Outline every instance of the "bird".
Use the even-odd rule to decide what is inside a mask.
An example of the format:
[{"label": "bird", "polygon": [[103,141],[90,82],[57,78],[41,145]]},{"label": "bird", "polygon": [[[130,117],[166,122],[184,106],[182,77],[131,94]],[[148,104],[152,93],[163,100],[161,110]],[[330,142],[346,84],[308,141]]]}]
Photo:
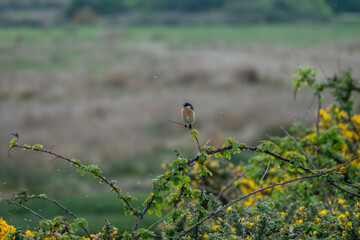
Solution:
[{"label": "bird", "polygon": [[192,129],[192,127],[195,121],[195,112],[193,106],[189,103],[184,103],[182,108],[181,113],[183,119],[185,123],[185,128],[189,127],[189,129]]}]

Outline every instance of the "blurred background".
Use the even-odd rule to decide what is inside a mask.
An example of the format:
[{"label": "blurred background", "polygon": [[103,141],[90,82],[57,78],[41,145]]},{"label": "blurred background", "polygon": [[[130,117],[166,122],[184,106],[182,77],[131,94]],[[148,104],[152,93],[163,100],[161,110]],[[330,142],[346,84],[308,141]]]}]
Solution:
[{"label": "blurred background", "polygon": [[[95,232],[103,225],[105,216],[122,230],[132,226],[135,219],[124,217],[122,206],[109,191],[90,176],[80,178],[75,168],[60,160],[38,153],[13,150],[9,158],[7,152],[12,133],[19,133],[21,144],[41,144],[64,156],[78,158],[84,163],[98,165],[109,179],[116,179],[123,190],[137,196],[139,206],[151,189],[150,180],[162,172],[161,164],[176,159],[175,149],[189,159],[196,154],[196,144],[185,128],[168,120],[181,122],[180,110],[184,102],[192,103],[196,112],[195,128],[200,131],[199,139],[202,144],[210,140],[210,144],[217,147],[223,144],[227,137],[234,137],[241,142],[255,144],[273,134],[283,134],[280,127],[287,127],[297,120],[309,125],[314,122],[316,105],[311,92],[301,92],[296,102],[292,98],[292,75],[297,67],[310,65],[318,68],[318,81],[350,68],[355,79],[360,77],[360,1],[350,0],[171,0],[0,0],[0,197],[11,197],[13,193],[26,190],[31,194],[45,193],[66,206],[81,217],[87,218],[91,232]],[[38,220],[23,210],[0,202],[0,215],[10,224],[33,230]],[[29,205],[48,218],[62,213],[51,205],[35,200]],[[152,222],[156,217],[145,217],[144,226]]]}]

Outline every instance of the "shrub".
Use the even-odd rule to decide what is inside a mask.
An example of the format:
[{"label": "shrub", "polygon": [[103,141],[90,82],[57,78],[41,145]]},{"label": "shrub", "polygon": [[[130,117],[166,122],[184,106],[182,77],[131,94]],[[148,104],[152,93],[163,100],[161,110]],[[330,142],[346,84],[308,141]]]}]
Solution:
[{"label": "shrub", "polygon": [[[85,166],[79,160],[67,158],[49,150],[44,150],[42,145],[20,145],[18,135],[10,143],[10,149],[17,148],[50,154],[71,163],[81,175],[91,174],[109,187],[122,202],[126,213],[135,218],[133,229],[120,233],[107,221],[103,230],[95,235],[88,233],[85,220],[74,216],[73,222],[62,216],[58,216],[53,219],[45,219],[33,210],[27,209],[42,219],[36,231],[24,231],[10,226],[1,218],[0,223],[0,239],[139,239],[148,239],[156,236],[165,239],[293,239],[297,238],[322,239],[360,239],[360,187],[359,183],[360,159],[359,154],[360,134],[360,115],[354,115],[352,98],[360,91],[349,71],[334,76],[321,83],[316,80],[317,69],[309,67],[298,69],[294,77],[295,99],[299,90],[305,86],[312,90],[318,101],[317,120],[313,126],[309,127],[297,122],[281,137],[273,137],[269,140],[265,140],[255,147],[238,142],[230,137],[221,148],[199,145],[198,136],[199,132],[194,129],[190,131],[191,137],[195,139],[200,152],[191,159],[186,159],[178,153],[177,158],[171,164],[162,166],[167,171],[152,180],[153,186],[152,190],[140,209],[133,207],[135,197],[123,193],[115,181],[108,180],[96,165]],[[41,198],[55,202],[44,195],[37,196],[20,193],[13,199],[1,199],[24,208],[22,202],[37,198]],[[145,215],[155,213],[160,219],[148,228],[139,228],[139,224]],[[253,156],[235,166],[230,159],[244,151],[254,152]],[[334,99],[334,104],[323,110],[322,105],[324,91],[330,91]],[[85,231],[86,237],[82,237],[77,231],[81,228]],[[66,211],[72,215],[70,211],[60,205]],[[153,230],[156,225],[159,229]]]}]

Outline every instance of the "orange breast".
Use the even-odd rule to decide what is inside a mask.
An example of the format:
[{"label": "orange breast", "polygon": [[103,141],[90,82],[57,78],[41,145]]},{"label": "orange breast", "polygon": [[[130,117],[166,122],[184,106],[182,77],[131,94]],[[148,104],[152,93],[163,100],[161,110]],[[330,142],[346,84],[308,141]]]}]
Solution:
[{"label": "orange breast", "polygon": [[188,108],[182,108],[182,116],[185,123],[190,124],[194,123],[195,119],[195,112],[192,110]]}]

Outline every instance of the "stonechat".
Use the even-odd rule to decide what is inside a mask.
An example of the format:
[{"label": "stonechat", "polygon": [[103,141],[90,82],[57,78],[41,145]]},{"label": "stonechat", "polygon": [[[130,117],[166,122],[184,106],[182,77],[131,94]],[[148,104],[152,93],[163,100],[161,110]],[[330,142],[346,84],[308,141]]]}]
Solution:
[{"label": "stonechat", "polygon": [[195,112],[193,106],[189,103],[184,103],[181,112],[182,117],[185,123],[185,127],[189,126],[189,129],[192,129],[192,125],[194,124],[195,120]]}]

